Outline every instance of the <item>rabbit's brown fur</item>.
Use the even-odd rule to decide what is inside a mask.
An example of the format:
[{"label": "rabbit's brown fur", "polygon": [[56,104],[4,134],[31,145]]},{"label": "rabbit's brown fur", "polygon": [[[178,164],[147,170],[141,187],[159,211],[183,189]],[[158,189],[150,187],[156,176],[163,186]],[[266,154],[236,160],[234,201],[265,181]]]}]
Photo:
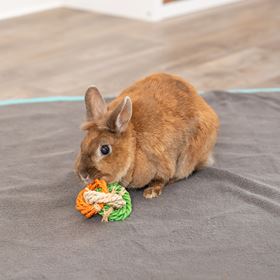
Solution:
[{"label": "rabbit's brown fur", "polygon": [[[88,116],[88,120],[84,125],[86,135],[81,145],[81,151],[77,158],[76,167],[78,174],[91,179],[95,177],[103,178],[108,181],[119,181],[127,187],[138,188],[148,186],[144,191],[144,197],[149,198],[158,196],[162,191],[163,186],[169,182],[179,180],[189,175],[195,170],[208,164],[211,160],[211,156],[216,140],[219,123],[217,115],[189,83],[176,76],[161,73],[149,76],[135,83],[124,91],[114,100],[106,106],[101,96],[96,88],[90,88],[86,95],[86,104]],[[102,156],[99,151],[101,145],[111,145],[112,152],[108,155]]]}]

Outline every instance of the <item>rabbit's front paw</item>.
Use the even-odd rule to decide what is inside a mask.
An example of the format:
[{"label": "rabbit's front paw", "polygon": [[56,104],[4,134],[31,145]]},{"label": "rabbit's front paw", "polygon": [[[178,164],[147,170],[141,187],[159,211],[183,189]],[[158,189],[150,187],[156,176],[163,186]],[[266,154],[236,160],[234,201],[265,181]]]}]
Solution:
[{"label": "rabbit's front paw", "polygon": [[155,184],[153,185],[148,187],[144,190],[143,195],[146,199],[149,199],[157,197],[162,193],[163,185],[161,184]]}]

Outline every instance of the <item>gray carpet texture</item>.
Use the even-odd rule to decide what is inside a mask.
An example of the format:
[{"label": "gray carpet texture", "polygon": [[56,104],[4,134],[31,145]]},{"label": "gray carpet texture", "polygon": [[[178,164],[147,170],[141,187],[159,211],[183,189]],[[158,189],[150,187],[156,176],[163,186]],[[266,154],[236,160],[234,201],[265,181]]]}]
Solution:
[{"label": "gray carpet texture", "polygon": [[160,198],[145,201],[141,191],[130,191],[133,204],[133,211],[130,217],[122,222],[101,223],[100,218],[86,219],[75,209],[75,199],[82,186],[72,169],[82,135],[79,127],[85,115],[83,102],[66,102],[27,104],[0,107],[0,211],[0,279],[29,279],[84,279],[130,279],[251,280],[280,280],[280,93],[237,94],[222,92],[208,92],[203,97],[216,109],[221,121],[221,128],[215,152],[216,163],[212,167],[196,172],[187,179],[167,186]]}]

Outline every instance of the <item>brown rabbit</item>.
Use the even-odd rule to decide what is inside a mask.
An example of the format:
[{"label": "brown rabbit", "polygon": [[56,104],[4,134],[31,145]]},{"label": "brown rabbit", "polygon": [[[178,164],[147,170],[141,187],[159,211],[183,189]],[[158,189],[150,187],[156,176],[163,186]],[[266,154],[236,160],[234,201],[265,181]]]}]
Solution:
[{"label": "brown rabbit", "polygon": [[147,187],[144,191],[144,198],[152,198],[160,195],[164,186],[169,182],[176,181],[188,176],[195,170],[212,163],[212,151],[216,141],[219,123],[217,115],[189,83],[176,76],[161,73],[149,76],[135,83],[124,91],[115,99],[107,105],[96,87],[90,87],[85,94],[85,101],[87,112],[87,121],[82,127],[87,132],[81,144],[81,150],[76,161],[76,171],[83,181],[87,182],[95,178],[102,178],[109,182],[117,181],[126,187],[137,188]]}]

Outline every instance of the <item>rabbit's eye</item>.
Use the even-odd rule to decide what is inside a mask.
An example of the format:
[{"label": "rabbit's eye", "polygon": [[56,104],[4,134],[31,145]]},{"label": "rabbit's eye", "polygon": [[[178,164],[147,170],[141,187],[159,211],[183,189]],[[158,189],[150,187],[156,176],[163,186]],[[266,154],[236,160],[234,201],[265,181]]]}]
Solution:
[{"label": "rabbit's eye", "polygon": [[102,155],[108,155],[110,153],[111,149],[109,145],[103,145],[100,147],[100,151]]}]

